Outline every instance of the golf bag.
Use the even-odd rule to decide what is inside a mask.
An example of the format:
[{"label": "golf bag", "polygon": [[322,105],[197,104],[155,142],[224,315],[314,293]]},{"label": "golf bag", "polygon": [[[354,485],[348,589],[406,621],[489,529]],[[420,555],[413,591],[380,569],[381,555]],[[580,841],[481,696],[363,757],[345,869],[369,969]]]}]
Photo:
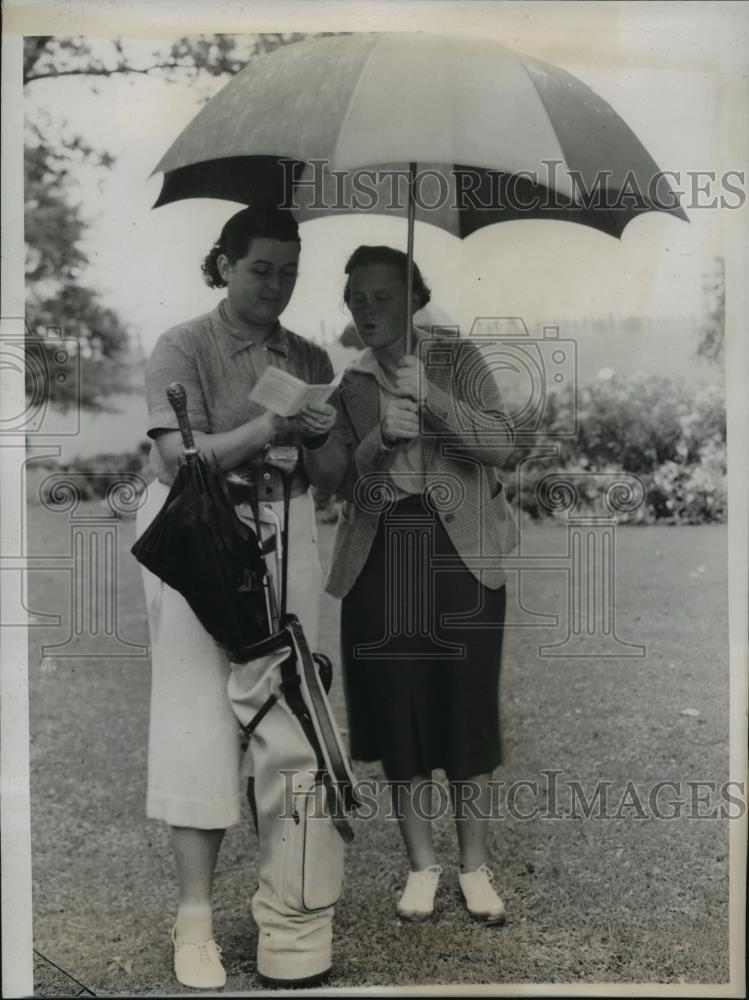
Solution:
[{"label": "golf bag", "polygon": [[229,698],[247,741],[244,770],[248,773],[248,795],[259,841],[258,887],[252,902],[252,912],[258,927],[257,969],[264,978],[285,982],[310,978],[328,970],[332,960],[332,911],[343,890],[344,845],[353,837],[346,815],[353,806],[353,783],[318,668],[297,619],[291,615],[284,629],[258,646],[256,659],[233,665],[228,684]]},{"label": "golf bag", "polygon": [[238,484],[236,478],[230,488],[235,499],[242,499],[247,506],[237,506],[239,516],[250,512],[265,556],[275,552],[276,580],[281,580],[280,612],[271,573],[268,595],[269,618],[277,628],[270,636],[238,651],[228,682],[228,695],[246,742],[243,771],[248,778],[248,797],[259,840],[258,887],[251,906],[258,929],[257,969],[262,977],[275,983],[300,984],[326,973],[332,962],[332,911],[343,890],[344,845],[354,837],[348,819],[355,807],[354,778],[327,695],[332,673],[329,659],[311,651],[297,614],[286,611],[289,548],[294,559],[293,533],[289,529],[290,499],[285,489],[282,523],[268,504],[259,505],[252,483]]}]

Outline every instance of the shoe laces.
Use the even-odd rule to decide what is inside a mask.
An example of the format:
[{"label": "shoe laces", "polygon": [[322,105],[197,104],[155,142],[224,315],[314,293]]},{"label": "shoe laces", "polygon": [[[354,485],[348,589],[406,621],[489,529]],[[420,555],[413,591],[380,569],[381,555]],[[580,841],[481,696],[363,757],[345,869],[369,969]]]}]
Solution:
[{"label": "shoe laces", "polygon": [[174,943],[175,949],[178,951],[184,948],[197,948],[199,960],[202,964],[210,964],[214,956],[211,953],[211,945],[215,950],[220,961],[223,953],[221,948],[215,941],[215,939],[209,939],[200,943],[192,942],[177,942],[175,936]]},{"label": "shoe laces", "polygon": [[210,964],[214,957],[211,953],[211,944],[217,953],[219,961],[222,959],[222,950],[212,938],[211,940],[203,942],[198,946],[201,964]]},{"label": "shoe laces", "polygon": [[443,871],[442,867],[438,863],[417,871],[411,870],[408,875],[407,886],[413,887],[420,886],[433,880],[438,879],[442,875]]},{"label": "shoe laces", "polygon": [[474,875],[482,875],[486,877],[490,883],[494,881],[494,872],[484,863],[472,872],[467,872],[461,873],[463,877]]}]

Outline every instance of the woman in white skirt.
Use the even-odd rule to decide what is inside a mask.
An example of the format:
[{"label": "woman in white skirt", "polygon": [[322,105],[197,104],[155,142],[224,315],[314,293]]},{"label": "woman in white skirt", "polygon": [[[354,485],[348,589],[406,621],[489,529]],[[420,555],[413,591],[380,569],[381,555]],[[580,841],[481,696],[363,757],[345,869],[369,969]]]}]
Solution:
[{"label": "woman in white skirt", "polygon": [[[211,312],[170,329],[158,341],[145,370],[150,436],[154,441],[152,460],[158,475],[139,514],[136,530],[140,535],[160,510],[175,474],[183,447],[176,418],[166,398],[166,388],[173,381],[183,384],[197,448],[215,456],[222,470],[257,475],[259,460],[267,444],[296,445],[304,452],[321,444],[334,422],[335,410],[325,405],[305,409],[294,419],[282,419],[247,399],[266,366],[275,365],[310,383],[330,382],[334,374],[327,352],[280,325],[279,318],[289,301],[296,283],[300,244],[298,228],[292,216],[282,211],[244,209],[229,219],[203,264],[204,278],[212,288],[226,288],[226,296]],[[149,742],[147,816],[170,824],[180,898],[173,934],[176,977],[185,985],[209,989],[223,986],[226,979],[218,947],[214,942],[210,898],[216,861],[225,828],[239,821],[241,796],[239,728],[226,691],[231,667],[225,654],[202,627],[181,595],[144,570],[144,577],[152,645],[152,688]],[[302,461],[292,481],[289,553],[289,608],[299,616],[311,646],[315,649],[321,578],[317,555],[314,507]],[[259,480],[261,504],[281,511],[282,485],[278,474],[263,467]]]}]

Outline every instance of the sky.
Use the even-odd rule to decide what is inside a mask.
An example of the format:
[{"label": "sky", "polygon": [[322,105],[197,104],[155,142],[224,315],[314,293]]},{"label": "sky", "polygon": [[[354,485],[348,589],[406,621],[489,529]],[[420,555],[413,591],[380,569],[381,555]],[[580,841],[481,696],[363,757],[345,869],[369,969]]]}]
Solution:
[{"label": "sky", "polygon": [[[99,82],[95,95],[83,77],[38,82],[29,87],[25,112],[32,117],[42,108],[117,158],[105,178],[81,170],[79,196],[91,224],[86,244],[93,264],[86,278],[127,323],[147,356],[163,329],[212,308],[220,294],[203,286],[198,265],[226,220],[240,205],[206,199],[185,201],[153,210],[162,177],[149,175],[162,154],[200,108],[198,88],[132,75]],[[726,253],[731,213],[705,208],[688,211],[690,223],[652,212],[630,223],[620,241],[578,225],[523,221],[489,227],[462,241],[430,226],[417,224],[414,255],[432,288],[434,302],[466,331],[476,316],[500,315],[557,321],[579,316],[697,316],[703,308],[702,277],[716,253]],[[703,5],[619,5],[604,36],[594,18],[572,3],[564,20],[558,5],[545,5],[545,17],[533,3],[524,11],[512,3],[494,30],[510,48],[557,63],[589,85],[621,114],[662,169],[685,171],[742,168],[740,150],[733,147],[732,111],[721,96],[740,68],[715,18],[706,20]],[[341,301],[343,265],[358,242],[382,242],[405,248],[406,221],[368,216],[318,220],[302,225],[301,275],[284,319],[286,325],[316,340],[332,340],[349,319]],[[133,52],[141,45],[145,62],[154,43],[129,43]]]}]

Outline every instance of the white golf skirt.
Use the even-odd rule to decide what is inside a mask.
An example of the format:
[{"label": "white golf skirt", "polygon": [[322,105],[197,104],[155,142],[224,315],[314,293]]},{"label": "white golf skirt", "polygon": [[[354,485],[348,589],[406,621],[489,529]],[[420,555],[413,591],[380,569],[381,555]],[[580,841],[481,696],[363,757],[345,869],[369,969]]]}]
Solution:
[{"label": "white golf skirt", "polygon": [[[175,826],[205,829],[222,829],[239,822],[244,780],[240,775],[241,759],[239,727],[226,690],[231,668],[227,656],[204,629],[182,596],[142,567],[150,633],[152,675],[148,759],[147,816]],[[322,577],[318,554],[314,503],[309,491],[291,500],[290,516],[288,610],[298,615],[311,649],[317,648]],[[156,481],[148,487],[146,502],[137,514],[136,533],[141,534],[160,510],[170,489]],[[238,508],[239,515],[253,525],[251,508],[246,504]],[[280,501],[260,506],[271,509],[282,518],[284,505]],[[280,598],[273,555],[267,561]]]}]

